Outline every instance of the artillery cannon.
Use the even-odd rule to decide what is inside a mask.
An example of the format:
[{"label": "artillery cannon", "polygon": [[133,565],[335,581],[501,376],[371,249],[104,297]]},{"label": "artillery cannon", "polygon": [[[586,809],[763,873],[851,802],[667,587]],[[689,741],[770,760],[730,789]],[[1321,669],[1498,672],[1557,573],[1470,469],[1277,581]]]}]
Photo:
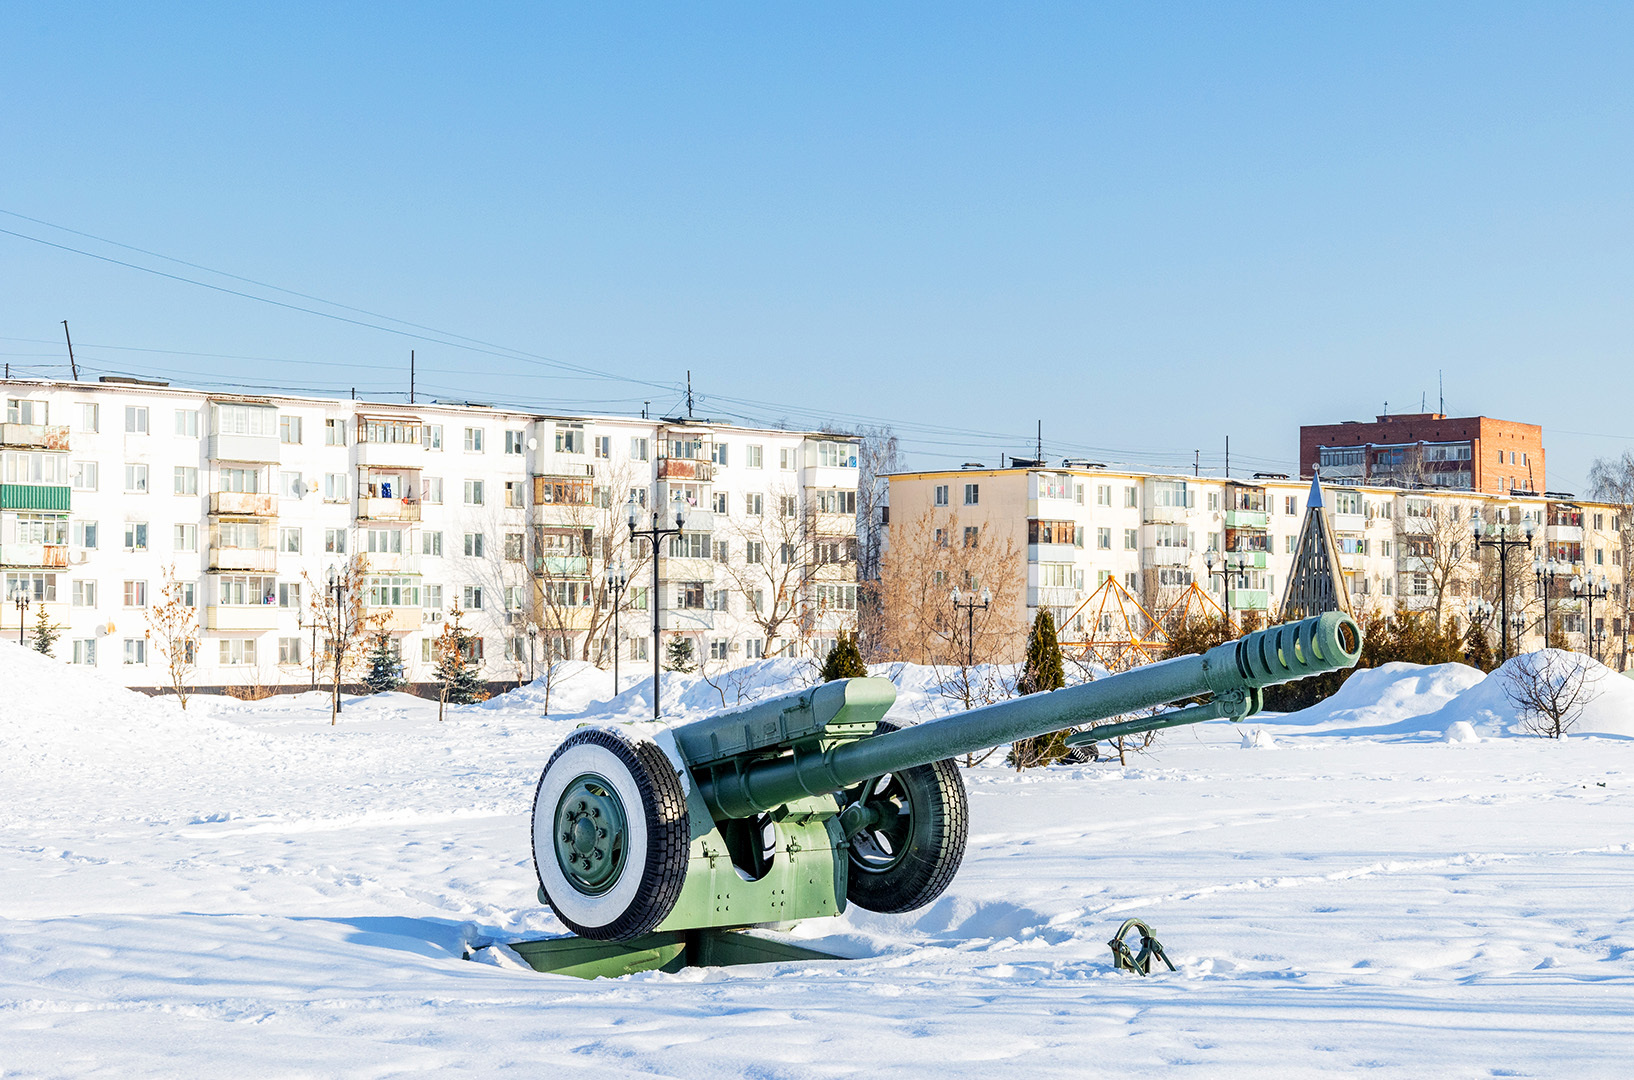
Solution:
[{"label": "artillery cannon", "polygon": [[1087,742],[1219,718],[1238,720],[1260,710],[1261,688],[1355,665],[1362,649],[1361,631],[1349,615],[1333,613],[1262,630],[1195,655],[1151,664],[1075,687],[1026,696],[902,729],[883,718],[895,699],[895,687],[885,678],[858,678],[828,683],[660,732],[649,741],[607,728],[583,728],[565,739],[546,765],[536,790],[532,835],[540,898],[580,938],[626,943],[658,933],[733,928],[841,913],[850,902],[874,912],[908,912],[932,902],[949,884],[962,859],[968,822],[966,795],[954,756],[1206,695],[1202,704],[1098,726],[1068,739]]}]

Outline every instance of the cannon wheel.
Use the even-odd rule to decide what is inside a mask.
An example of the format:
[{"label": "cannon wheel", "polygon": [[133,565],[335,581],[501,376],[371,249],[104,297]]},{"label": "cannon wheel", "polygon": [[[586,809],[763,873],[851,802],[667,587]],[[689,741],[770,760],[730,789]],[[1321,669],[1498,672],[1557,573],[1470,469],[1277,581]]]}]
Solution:
[{"label": "cannon wheel", "polygon": [[600,940],[622,940],[649,932],[672,910],[680,895],[687,865],[690,837],[684,789],[670,760],[650,741],[633,742],[617,731],[592,728],[573,733],[561,744],[544,769],[536,791],[532,828],[535,868],[543,893],[560,920],[578,936]]},{"label": "cannon wheel", "polygon": [[[879,776],[846,791],[847,806],[863,799],[869,807],[884,804],[896,810],[877,825],[867,827],[850,839],[846,900],[870,911],[896,914],[921,908],[936,899],[952,880],[962,860],[968,834],[968,808],[965,787],[953,760],[942,760]],[[875,734],[897,730],[897,725],[882,720]]]}]

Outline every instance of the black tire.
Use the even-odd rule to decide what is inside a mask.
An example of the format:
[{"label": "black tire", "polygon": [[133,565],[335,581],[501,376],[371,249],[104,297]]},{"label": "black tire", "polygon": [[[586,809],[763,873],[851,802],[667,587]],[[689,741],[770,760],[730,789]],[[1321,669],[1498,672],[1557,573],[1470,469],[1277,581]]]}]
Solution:
[{"label": "black tire", "polygon": [[[542,892],[559,919],[574,933],[593,940],[626,940],[649,932],[671,912],[680,896],[685,877],[690,845],[690,830],[684,790],[676,770],[664,753],[650,741],[633,742],[615,730],[591,728],[572,733],[558,748],[543,771],[536,790],[532,826],[535,868]],[[566,814],[573,814],[567,793],[586,778],[602,782],[603,794],[625,817],[607,845],[618,864],[617,871],[596,890],[582,886],[575,867],[565,867],[557,840]]]},{"label": "black tire", "polygon": [[[867,793],[870,804],[881,797],[896,803],[899,809],[896,828],[865,829],[851,839],[848,855],[846,899],[864,909],[881,913],[898,913],[916,910],[936,900],[952,881],[962,860],[968,836],[968,806],[966,790],[955,761],[946,759],[875,778],[846,792],[847,806]],[[898,730],[896,724],[882,720],[875,734]]]}]

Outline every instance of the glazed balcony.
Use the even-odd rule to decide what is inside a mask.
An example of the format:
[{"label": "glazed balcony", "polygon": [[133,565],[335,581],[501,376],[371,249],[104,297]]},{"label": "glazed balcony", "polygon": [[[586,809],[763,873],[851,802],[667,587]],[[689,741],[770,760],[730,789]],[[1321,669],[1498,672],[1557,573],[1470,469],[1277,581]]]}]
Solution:
[{"label": "glazed balcony", "polygon": [[276,497],[269,493],[233,492],[221,491],[210,493],[209,514],[216,515],[255,517],[277,517]]},{"label": "glazed balcony", "polygon": [[206,608],[206,628],[215,631],[264,631],[276,629],[279,624],[280,607],[270,604],[249,605],[212,605]]},{"label": "glazed balcony", "polygon": [[277,552],[275,548],[245,548],[213,546],[209,549],[208,570],[216,571],[262,572],[267,573],[275,572],[277,567]]},{"label": "glazed balcony", "polygon": [[64,569],[68,567],[68,550],[66,545],[35,543],[8,543],[0,546],[0,565],[22,568]]},{"label": "glazed balcony", "polygon": [[0,423],[0,446],[10,447],[66,451],[70,449],[69,440],[69,427],[41,424]]},{"label": "glazed balcony", "polygon": [[711,461],[685,458],[666,458],[657,460],[657,478],[661,480],[686,480],[698,482],[709,482],[713,480],[714,465]]},{"label": "glazed balcony", "polygon": [[1229,509],[1224,512],[1224,525],[1228,528],[1238,528],[1263,529],[1268,527],[1269,516],[1268,512],[1261,510],[1249,510]]},{"label": "glazed balcony", "polygon": [[424,623],[424,612],[419,606],[395,606],[393,607],[365,607],[364,614],[369,621],[370,631],[381,631],[389,633],[418,631]]},{"label": "glazed balcony", "polygon": [[378,497],[365,496],[359,499],[357,517],[361,520],[409,522],[417,522],[421,520],[421,504],[419,499]]},{"label": "glazed balcony", "polygon": [[547,555],[533,557],[533,572],[536,576],[556,578],[588,578],[590,571],[590,558],[584,555]]}]

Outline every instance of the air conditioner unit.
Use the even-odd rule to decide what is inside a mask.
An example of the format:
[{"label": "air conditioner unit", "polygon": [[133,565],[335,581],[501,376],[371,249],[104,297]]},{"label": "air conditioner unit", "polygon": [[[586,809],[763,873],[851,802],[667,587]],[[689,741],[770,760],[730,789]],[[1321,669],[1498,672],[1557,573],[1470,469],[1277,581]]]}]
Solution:
[{"label": "air conditioner unit", "polygon": [[88,562],[88,555],[85,551],[72,552],[71,561],[76,564],[84,564]]},{"label": "air conditioner unit", "polygon": [[443,613],[438,610],[424,611],[423,620],[427,623],[433,623],[442,621],[443,617]]}]

